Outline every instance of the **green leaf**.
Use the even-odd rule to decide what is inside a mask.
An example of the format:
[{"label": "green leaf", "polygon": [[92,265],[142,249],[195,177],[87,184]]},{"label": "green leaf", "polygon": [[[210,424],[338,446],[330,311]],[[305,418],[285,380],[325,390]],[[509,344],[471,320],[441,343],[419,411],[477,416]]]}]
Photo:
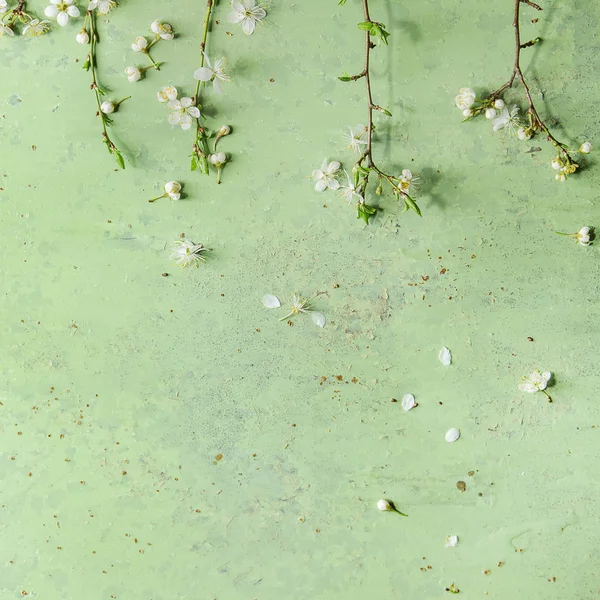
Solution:
[{"label": "green leaf", "polygon": [[387,109],[386,109],[382,107],[377,107],[376,106],[377,110],[390,117],[392,117],[391,111],[390,113]]},{"label": "green leaf", "polygon": [[381,38],[382,42],[386,45],[388,45],[388,41],[387,40],[390,35],[384,28],[383,24],[379,30],[379,35]]},{"label": "green leaf", "polygon": [[357,206],[358,212],[357,219],[363,219],[368,226],[370,217],[376,214],[378,208],[371,206],[367,205],[364,203],[359,203]]},{"label": "green leaf", "polygon": [[410,208],[416,212],[419,216],[423,216],[420,209],[416,203],[408,195],[404,195],[404,200],[406,204],[407,209]]},{"label": "green leaf", "polygon": [[205,155],[200,156],[202,157],[198,157],[197,161],[198,165],[198,169],[202,174],[207,175],[209,174],[209,167],[208,162]]},{"label": "green leaf", "polygon": [[367,21],[359,23],[357,25],[360,30],[366,31],[370,31],[372,36],[373,34],[372,29],[375,25],[371,22],[370,21]]},{"label": "green leaf", "polygon": [[338,5],[345,5],[347,0],[339,0]]},{"label": "green leaf", "polygon": [[125,169],[125,162],[123,157],[121,153],[117,148],[113,148],[112,152],[115,158],[116,162],[121,169]]},{"label": "green leaf", "polygon": [[381,31],[380,27],[376,24],[372,24],[372,25],[370,28],[370,35],[376,37],[381,35]]},{"label": "green leaf", "polygon": [[337,78],[341,81],[346,82],[352,81],[352,77],[348,76],[349,75],[345,75],[344,76],[340,76]]},{"label": "green leaf", "polygon": [[91,65],[89,60],[86,60],[84,64],[83,62],[82,69],[89,71]]},{"label": "green leaf", "polygon": [[192,154],[191,157],[191,168],[190,166],[191,171],[194,171],[198,169],[198,163],[197,158],[195,154]]}]

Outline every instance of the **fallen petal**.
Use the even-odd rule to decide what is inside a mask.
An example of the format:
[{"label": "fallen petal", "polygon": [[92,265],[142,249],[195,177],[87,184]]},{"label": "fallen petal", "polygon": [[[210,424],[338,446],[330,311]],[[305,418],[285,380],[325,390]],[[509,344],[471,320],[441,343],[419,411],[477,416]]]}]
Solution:
[{"label": "fallen petal", "polygon": [[452,428],[446,432],[445,436],[445,440],[450,443],[455,441],[459,439],[460,435],[460,431],[456,428]]},{"label": "fallen petal", "polygon": [[451,364],[452,360],[451,354],[449,349],[445,347],[443,347],[438,356],[439,360],[441,361],[443,365],[448,366]]},{"label": "fallen petal", "polygon": [[275,296],[271,294],[265,294],[262,299],[263,304],[265,307],[270,309],[274,308],[278,308],[282,305],[281,304],[278,298]]},{"label": "fallen petal", "polygon": [[454,535],[450,536],[447,536],[446,539],[445,547],[456,547],[458,543],[458,536]]},{"label": "fallen petal", "polygon": [[313,322],[318,326],[322,328],[325,326],[326,322],[325,316],[321,313],[317,312],[311,312],[311,317]]},{"label": "fallen petal", "polygon": [[415,397],[411,394],[408,394],[404,395],[401,401],[401,405],[404,411],[408,412],[410,410],[416,406]]}]

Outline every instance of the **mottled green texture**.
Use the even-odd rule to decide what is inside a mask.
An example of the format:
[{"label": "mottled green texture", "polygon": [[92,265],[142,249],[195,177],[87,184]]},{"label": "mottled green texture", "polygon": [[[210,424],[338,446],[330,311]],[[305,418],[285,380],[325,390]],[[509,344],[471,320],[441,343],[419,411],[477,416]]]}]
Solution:
[{"label": "mottled green texture", "polygon": [[[373,52],[374,100],[392,110],[393,120],[378,115],[376,158],[393,173],[408,167],[423,177],[418,198],[424,217],[399,213],[390,196],[379,199],[383,210],[367,228],[334,193],[316,194],[308,177],[325,157],[353,162],[340,143],[343,128],[366,120],[362,83],[342,84],[336,76],[362,69],[363,35],[354,25],[363,18],[357,0],[274,1],[264,25],[250,39],[226,21],[227,2],[218,5],[208,54],[228,57],[233,77],[222,98],[206,92],[206,112],[235,129],[219,148],[234,154],[220,185],[188,170],[192,134],[166,124],[167,109],[155,100],[156,90],[168,83],[191,95],[204,2],[182,1],[176,11],[159,2],[124,1],[107,23],[101,20],[100,74],[116,98],[133,95],[114,116],[114,137],[129,163],[119,172],[99,139],[100,127],[74,24],[38,39],[0,39],[0,186],[3,353],[0,435],[2,600],[29,597],[44,600],[285,600],[438,599],[453,581],[464,598],[590,599],[600,594],[598,567],[598,446],[599,246],[584,248],[553,233],[600,225],[597,160],[564,185],[553,181],[551,148],[541,139],[519,143],[494,134],[485,119],[464,124],[452,100],[460,87],[493,90],[508,79],[513,58],[512,3],[447,0],[420,2],[371,0],[373,16],[391,30],[390,46]],[[545,42],[525,53],[523,62],[542,115],[561,118],[556,133],[598,143],[600,55],[597,38],[600,4],[543,0],[543,14],[523,7],[524,37],[541,34]],[[122,71],[137,58],[128,47],[158,17],[173,23],[181,38],[158,44],[152,55],[165,66],[137,84],[128,83]],[[264,293],[278,294],[285,309],[294,290],[310,297],[329,320],[323,331],[301,317],[290,327],[260,303]],[[205,266],[176,270],[169,259],[171,243],[181,234],[212,249]],[[536,368],[555,372],[554,403],[516,389],[521,376]],[[185,183],[185,200],[146,202],[173,178]],[[420,405],[406,415],[392,399],[410,392]],[[378,499],[390,498],[409,518],[376,510]],[[436,356],[444,344],[454,353],[451,367],[443,367]],[[449,427],[459,427],[463,436],[453,445],[443,441]],[[443,547],[449,534],[460,536],[458,548]]]}]

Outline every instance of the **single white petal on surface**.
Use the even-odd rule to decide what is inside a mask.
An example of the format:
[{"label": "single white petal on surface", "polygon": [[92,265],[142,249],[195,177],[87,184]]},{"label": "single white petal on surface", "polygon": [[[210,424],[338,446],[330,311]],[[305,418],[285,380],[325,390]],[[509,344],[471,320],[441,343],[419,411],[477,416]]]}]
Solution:
[{"label": "single white petal on surface", "polygon": [[269,294],[265,294],[262,299],[263,304],[265,307],[270,309],[274,308],[278,308],[282,305],[281,304],[279,300],[275,295]]},{"label": "single white petal on surface", "polygon": [[443,365],[448,366],[451,364],[452,360],[451,354],[449,349],[445,347],[443,347],[438,356],[439,360],[441,361]]},{"label": "single white petal on surface", "polygon": [[445,436],[445,440],[450,443],[455,441],[459,439],[460,435],[460,431],[456,428],[451,428],[446,432]]},{"label": "single white petal on surface", "polygon": [[312,311],[314,312],[311,312],[311,318],[314,324],[322,328],[324,327],[326,323],[326,319],[324,315],[322,313],[316,312]]},{"label": "single white petal on surface", "polygon": [[206,67],[200,67],[194,71],[194,79],[202,81],[207,82],[211,80],[214,74],[212,70]]},{"label": "single white petal on surface", "polygon": [[452,536],[447,536],[446,539],[445,547],[456,547],[458,543],[458,536],[454,535],[450,535]]},{"label": "single white petal on surface", "polygon": [[408,412],[410,410],[416,406],[415,397],[411,394],[408,394],[404,395],[401,401],[401,405],[404,411]]}]

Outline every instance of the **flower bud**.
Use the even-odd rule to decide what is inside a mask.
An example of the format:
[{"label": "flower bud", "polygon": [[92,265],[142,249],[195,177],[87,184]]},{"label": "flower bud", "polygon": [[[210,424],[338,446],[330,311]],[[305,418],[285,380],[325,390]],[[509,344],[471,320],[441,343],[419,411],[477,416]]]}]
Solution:
[{"label": "flower bud", "polygon": [[485,115],[487,119],[493,119],[497,114],[495,108],[489,107],[491,108],[487,108],[485,112]]},{"label": "flower bud", "polygon": [[142,75],[141,71],[138,67],[130,66],[125,69],[126,76],[127,74],[128,81],[132,82],[136,82],[140,80]]},{"label": "flower bud", "polygon": [[377,502],[377,508],[382,511],[388,511],[392,510],[392,506],[391,505],[387,500],[383,499],[382,499]]},{"label": "flower bud", "polygon": [[521,128],[517,129],[517,133],[518,139],[523,140],[527,140],[531,138],[531,133],[529,129]]},{"label": "flower bud", "polygon": [[590,227],[586,226],[584,226],[579,230],[578,235],[582,236],[589,235],[590,231]]},{"label": "flower bud", "polygon": [[579,151],[581,153],[587,154],[591,152],[592,150],[592,146],[590,142],[586,141],[580,146]]},{"label": "flower bud", "polygon": [[563,167],[561,159],[559,157],[555,157],[552,161],[552,168],[555,170],[559,170]]},{"label": "flower bud", "polygon": [[114,112],[116,107],[114,103],[109,101],[103,101],[101,105],[101,112],[105,114],[110,114]]},{"label": "flower bud", "polygon": [[86,29],[84,28],[77,34],[76,39],[77,43],[84,45],[85,45],[89,43],[90,39],[89,35]]},{"label": "flower bud", "polygon": [[499,110],[501,110],[505,107],[505,103],[502,99],[498,98],[499,99],[496,99],[494,103],[494,107]]},{"label": "flower bud", "polygon": [[154,20],[151,25],[151,29],[153,33],[158,34],[160,33],[161,25],[160,21],[158,20]]},{"label": "flower bud", "polygon": [[222,137],[230,134],[231,130],[230,126],[226,125],[222,125],[219,130],[217,134],[217,137]]},{"label": "flower bud", "polygon": [[224,152],[217,152],[219,153],[214,153],[209,156],[209,159],[210,163],[217,167],[219,167],[226,163],[227,160],[226,155]]},{"label": "flower bud", "polygon": [[468,117],[473,116],[473,111],[470,109],[464,109],[462,113],[464,117]]},{"label": "flower bud", "polygon": [[182,187],[180,183],[175,181],[171,181],[166,183],[164,187],[166,194],[173,200],[179,200],[181,196],[180,192],[181,192]]}]

